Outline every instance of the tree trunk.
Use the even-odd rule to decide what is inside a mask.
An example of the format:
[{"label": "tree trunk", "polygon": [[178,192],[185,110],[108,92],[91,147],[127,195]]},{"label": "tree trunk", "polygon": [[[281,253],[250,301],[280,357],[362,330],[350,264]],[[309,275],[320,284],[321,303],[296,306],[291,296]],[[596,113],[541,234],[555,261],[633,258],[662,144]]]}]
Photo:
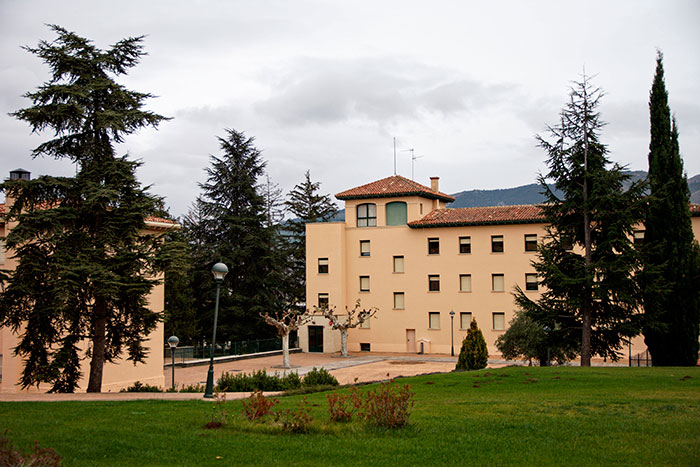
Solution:
[{"label": "tree trunk", "polygon": [[[583,216],[585,263],[585,272],[586,282],[589,278],[592,261],[592,250],[591,227],[588,202],[589,195],[588,176],[588,166],[589,146],[587,118],[590,112],[588,102],[586,77],[584,75],[584,84],[583,88],[584,106],[583,136],[584,144],[584,168],[583,191]],[[590,367],[591,356],[592,308],[592,290],[587,282],[584,293],[582,308],[582,331],[581,354],[581,366]]]},{"label": "tree trunk", "polygon": [[290,362],[289,351],[289,333],[287,333],[282,336],[283,363],[283,367],[289,369],[287,368],[291,368]]},{"label": "tree trunk", "polygon": [[348,330],[346,329],[340,329],[341,333],[341,354],[344,358],[348,356],[347,349],[347,344]]},{"label": "tree trunk", "polygon": [[105,361],[106,331],[106,327],[107,317],[105,300],[101,298],[96,298],[93,308],[93,327],[92,350],[92,354],[87,392],[101,392],[103,369]]}]

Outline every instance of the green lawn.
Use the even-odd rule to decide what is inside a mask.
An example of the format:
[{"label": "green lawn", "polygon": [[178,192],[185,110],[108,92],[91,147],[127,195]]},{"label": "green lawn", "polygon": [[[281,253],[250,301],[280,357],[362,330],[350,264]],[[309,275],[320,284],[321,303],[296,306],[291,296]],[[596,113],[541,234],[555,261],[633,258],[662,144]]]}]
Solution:
[{"label": "green lawn", "polygon": [[[0,403],[0,428],[9,428],[9,438],[26,449],[37,439],[42,447],[53,447],[64,459],[64,465],[222,465],[243,464],[288,465],[380,465],[499,464],[564,465],[650,464],[697,465],[700,461],[700,368],[536,368],[522,367],[424,376],[396,380],[413,386],[416,402],[407,428],[387,431],[360,423],[330,424],[325,393],[307,395],[315,422],[310,434],[287,434],[271,424],[250,423],[241,416],[241,401],[228,401],[229,423],[220,430],[206,430],[202,426],[211,419],[212,403],[200,401],[171,402],[157,401],[107,402]],[[293,408],[303,396],[281,398],[280,408]]]}]

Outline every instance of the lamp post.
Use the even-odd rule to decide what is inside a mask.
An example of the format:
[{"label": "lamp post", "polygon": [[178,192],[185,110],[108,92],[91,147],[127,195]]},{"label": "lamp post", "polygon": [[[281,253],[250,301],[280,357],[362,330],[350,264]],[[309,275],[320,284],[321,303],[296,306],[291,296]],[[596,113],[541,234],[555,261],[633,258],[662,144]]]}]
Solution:
[{"label": "lamp post", "polygon": [[451,322],[451,356],[454,356],[454,333],[453,331],[454,327],[453,325],[455,312],[452,309],[449,314],[450,314]]},{"label": "lamp post", "polygon": [[213,329],[213,334],[210,352],[210,363],[208,371],[204,398],[213,398],[213,390],[214,368],[213,370],[216,333],[219,305],[220,287],[222,282],[228,271],[227,266],[220,262],[214,265],[211,271],[214,277],[214,279],[217,285]]},{"label": "lamp post", "polygon": [[175,350],[179,342],[179,338],[174,335],[169,337],[167,342],[170,346],[171,352],[171,357],[172,379],[172,386],[173,392],[175,389]]}]

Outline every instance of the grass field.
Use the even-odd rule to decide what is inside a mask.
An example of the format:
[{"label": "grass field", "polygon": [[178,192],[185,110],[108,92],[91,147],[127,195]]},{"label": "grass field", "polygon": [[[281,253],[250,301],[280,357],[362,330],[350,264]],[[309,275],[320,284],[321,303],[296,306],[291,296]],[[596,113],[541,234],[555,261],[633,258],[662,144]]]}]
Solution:
[{"label": "grass field", "polygon": [[[274,425],[249,422],[241,415],[241,401],[226,402],[230,422],[219,430],[204,430],[204,424],[211,420],[212,403],[203,401],[61,402],[28,402],[0,403],[0,429],[8,428],[11,441],[27,450],[37,439],[42,447],[53,447],[64,459],[64,465],[356,465],[485,464],[572,465],[643,464],[700,465],[700,368],[633,368],[517,367],[513,368],[414,377],[395,381],[412,385],[416,402],[408,426],[397,430],[380,429],[358,422],[339,424],[330,423],[325,392],[307,395],[314,421],[311,434],[287,434]],[[281,397],[280,408],[293,408],[303,396]]]}]

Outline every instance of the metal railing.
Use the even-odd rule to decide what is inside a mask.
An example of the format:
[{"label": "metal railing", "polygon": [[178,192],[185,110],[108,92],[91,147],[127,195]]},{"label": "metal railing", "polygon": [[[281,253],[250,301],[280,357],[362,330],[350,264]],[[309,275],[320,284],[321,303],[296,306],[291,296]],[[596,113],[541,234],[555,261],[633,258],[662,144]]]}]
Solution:
[{"label": "metal railing", "polygon": [[640,353],[629,358],[629,367],[649,367],[653,366],[651,357],[647,349],[646,351]]},{"label": "metal railing", "polygon": [[[235,342],[229,342],[222,344],[216,344],[215,349],[214,356],[217,357],[239,355],[246,355],[269,351],[282,350],[282,338],[263,339]],[[205,344],[194,346],[180,346],[175,349],[175,359],[176,363],[182,363],[193,360],[206,359],[210,357],[210,345]],[[171,350],[169,346],[165,347],[165,363],[171,363]],[[298,346],[298,339],[290,339],[290,349]]]}]

